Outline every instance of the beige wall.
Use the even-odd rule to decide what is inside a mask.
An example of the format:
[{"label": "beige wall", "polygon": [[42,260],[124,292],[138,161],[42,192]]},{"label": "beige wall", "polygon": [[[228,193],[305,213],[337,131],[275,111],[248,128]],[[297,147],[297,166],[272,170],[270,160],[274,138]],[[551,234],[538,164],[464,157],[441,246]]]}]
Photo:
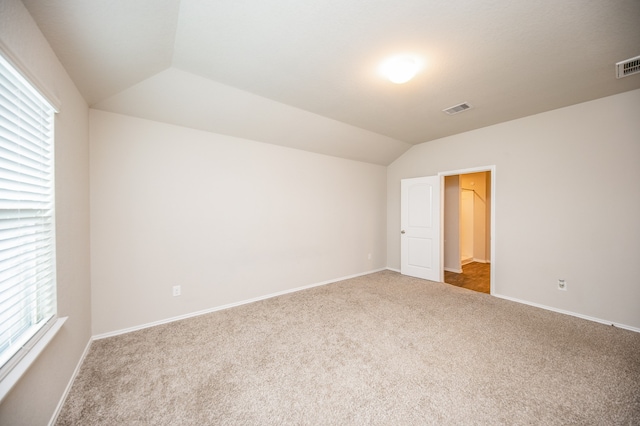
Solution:
[{"label": "beige wall", "polygon": [[486,185],[488,172],[480,172],[460,175],[460,183],[461,188],[474,191],[473,232],[473,259],[482,262],[486,262],[489,258],[487,250],[487,241],[489,237],[487,223],[489,201],[487,197],[487,190]]},{"label": "beige wall", "polygon": [[57,255],[58,314],[69,318],[54,339],[0,405],[0,425],[44,425],[49,422],[81,356],[91,337],[89,245],[89,187],[88,108],[21,2],[17,0],[2,0],[0,4],[0,40],[2,45],[23,64],[45,89],[59,100],[62,109],[55,119]]},{"label": "beige wall", "polygon": [[445,191],[444,200],[445,204],[444,209],[444,269],[449,271],[458,273],[461,272],[460,245],[460,175],[454,175],[452,176],[446,176],[444,187]]},{"label": "beige wall", "polygon": [[[386,267],[386,167],[347,160],[91,109],[91,235],[93,331],[96,336],[342,277]],[[171,291],[173,285],[182,285],[182,295],[174,298]]]},{"label": "beige wall", "polygon": [[[389,268],[400,268],[400,244],[398,231],[400,220],[400,179],[431,175],[447,171],[495,165],[496,192],[491,194],[496,204],[495,257],[492,262],[495,272],[494,291],[498,294],[640,329],[640,290],[639,277],[640,193],[636,185],[640,180],[640,140],[640,89],[433,141],[415,146],[388,167],[387,254]],[[557,291],[557,279],[567,279],[568,291]]]}]

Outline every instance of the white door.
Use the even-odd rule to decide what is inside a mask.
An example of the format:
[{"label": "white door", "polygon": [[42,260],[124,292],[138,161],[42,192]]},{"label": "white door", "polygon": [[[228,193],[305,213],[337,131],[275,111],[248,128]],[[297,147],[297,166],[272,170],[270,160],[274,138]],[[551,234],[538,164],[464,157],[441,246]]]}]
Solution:
[{"label": "white door", "polygon": [[441,282],[440,239],[440,176],[431,176],[411,179],[402,179],[401,187],[401,274]]}]

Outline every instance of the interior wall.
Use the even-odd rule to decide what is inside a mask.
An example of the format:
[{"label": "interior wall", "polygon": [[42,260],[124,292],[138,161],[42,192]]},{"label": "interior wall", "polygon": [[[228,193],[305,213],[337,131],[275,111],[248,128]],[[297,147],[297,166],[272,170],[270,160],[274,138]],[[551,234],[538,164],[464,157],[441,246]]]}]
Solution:
[{"label": "interior wall", "polygon": [[460,258],[462,265],[472,262],[474,257],[474,248],[475,242],[474,238],[475,228],[474,212],[475,206],[475,197],[473,191],[467,190],[461,190],[459,219],[460,217]]},{"label": "interior wall", "polygon": [[[93,334],[100,335],[292,289],[386,267],[386,167],[348,160],[91,109],[91,234]],[[171,288],[181,285],[182,296],[173,297]]]},{"label": "interior wall", "polygon": [[472,237],[473,241],[473,261],[486,262],[488,257],[486,249],[487,247],[488,234],[486,225],[488,216],[487,213],[487,199],[486,178],[487,172],[479,172],[460,175],[461,188],[473,191],[473,210],[472,214],[473,228],[473,233]]},{"label": "interior wall", "polygon": [[[400,267],[400,180],[454,170],[495,165],[495,228],[495,256],[492,265],[495,271],[493,289],[495,294],[640,329],[640,311],[636,302],[640,299],[640,286],[637,278],[640,274],[640,245],[637,237],[640,233],[640,193],[636,188],[640,179],[638,134],[640,129],[640,89],[444,138],[415,146],[388,167],[387,176],[387,258],[390,269]],[[558,278],[567,280],[568,291],[557,290]]]},{"label": "interior wall", "polygon": [[460,203],[460,179],[459,175],[445,176],[444,216],[444,269],[451,272],[462,273],[460,258],[460,223],[459,219]]},{"label": "interior wall", "polygon": [[91,337],[89,242],[89,178],[88,107],[61,65],[42,34],[22,4],[19,0],[2,0],[0,4],[0,48],[9,50],[46,91],[54,95],[60,102],[61,108],[55,119],[56,205],[57,270],[57,288],[58,316],[68,317],[62,328],[0,405],[0,425],[46,425],[50,420]]},{"label": "interior wall", "polygon": [[485,178],[486,202],[485,227],[485,259],[487,263],[491,263],[491,208],[492,204],[491,199],[492,198],[491,191],[491,181],[492,183],[491,175],[491,171],[484,172]]}]

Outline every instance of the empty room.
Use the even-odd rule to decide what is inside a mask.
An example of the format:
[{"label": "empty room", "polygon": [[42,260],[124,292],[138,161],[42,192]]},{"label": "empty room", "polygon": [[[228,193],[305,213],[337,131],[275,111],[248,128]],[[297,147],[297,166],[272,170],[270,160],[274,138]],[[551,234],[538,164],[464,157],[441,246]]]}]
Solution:
[{"label": "empty room", "polygon": [[245,425],[640,424],[640,4],[638,0],[436,1],[77,0],[0,0],[0,425]]}]

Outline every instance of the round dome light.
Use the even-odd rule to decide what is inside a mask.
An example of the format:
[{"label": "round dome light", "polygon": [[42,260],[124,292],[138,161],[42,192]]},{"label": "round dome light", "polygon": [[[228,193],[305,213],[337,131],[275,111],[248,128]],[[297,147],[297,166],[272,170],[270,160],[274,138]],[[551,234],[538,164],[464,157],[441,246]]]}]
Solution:
[{"label": "round dome light", "polygon": [[398,84],[405,83],[413,78],[418,73],[419,65],[415,59],[405,56],[392,58],[383,63],[381,67],[381,72],[392,82]]}]

